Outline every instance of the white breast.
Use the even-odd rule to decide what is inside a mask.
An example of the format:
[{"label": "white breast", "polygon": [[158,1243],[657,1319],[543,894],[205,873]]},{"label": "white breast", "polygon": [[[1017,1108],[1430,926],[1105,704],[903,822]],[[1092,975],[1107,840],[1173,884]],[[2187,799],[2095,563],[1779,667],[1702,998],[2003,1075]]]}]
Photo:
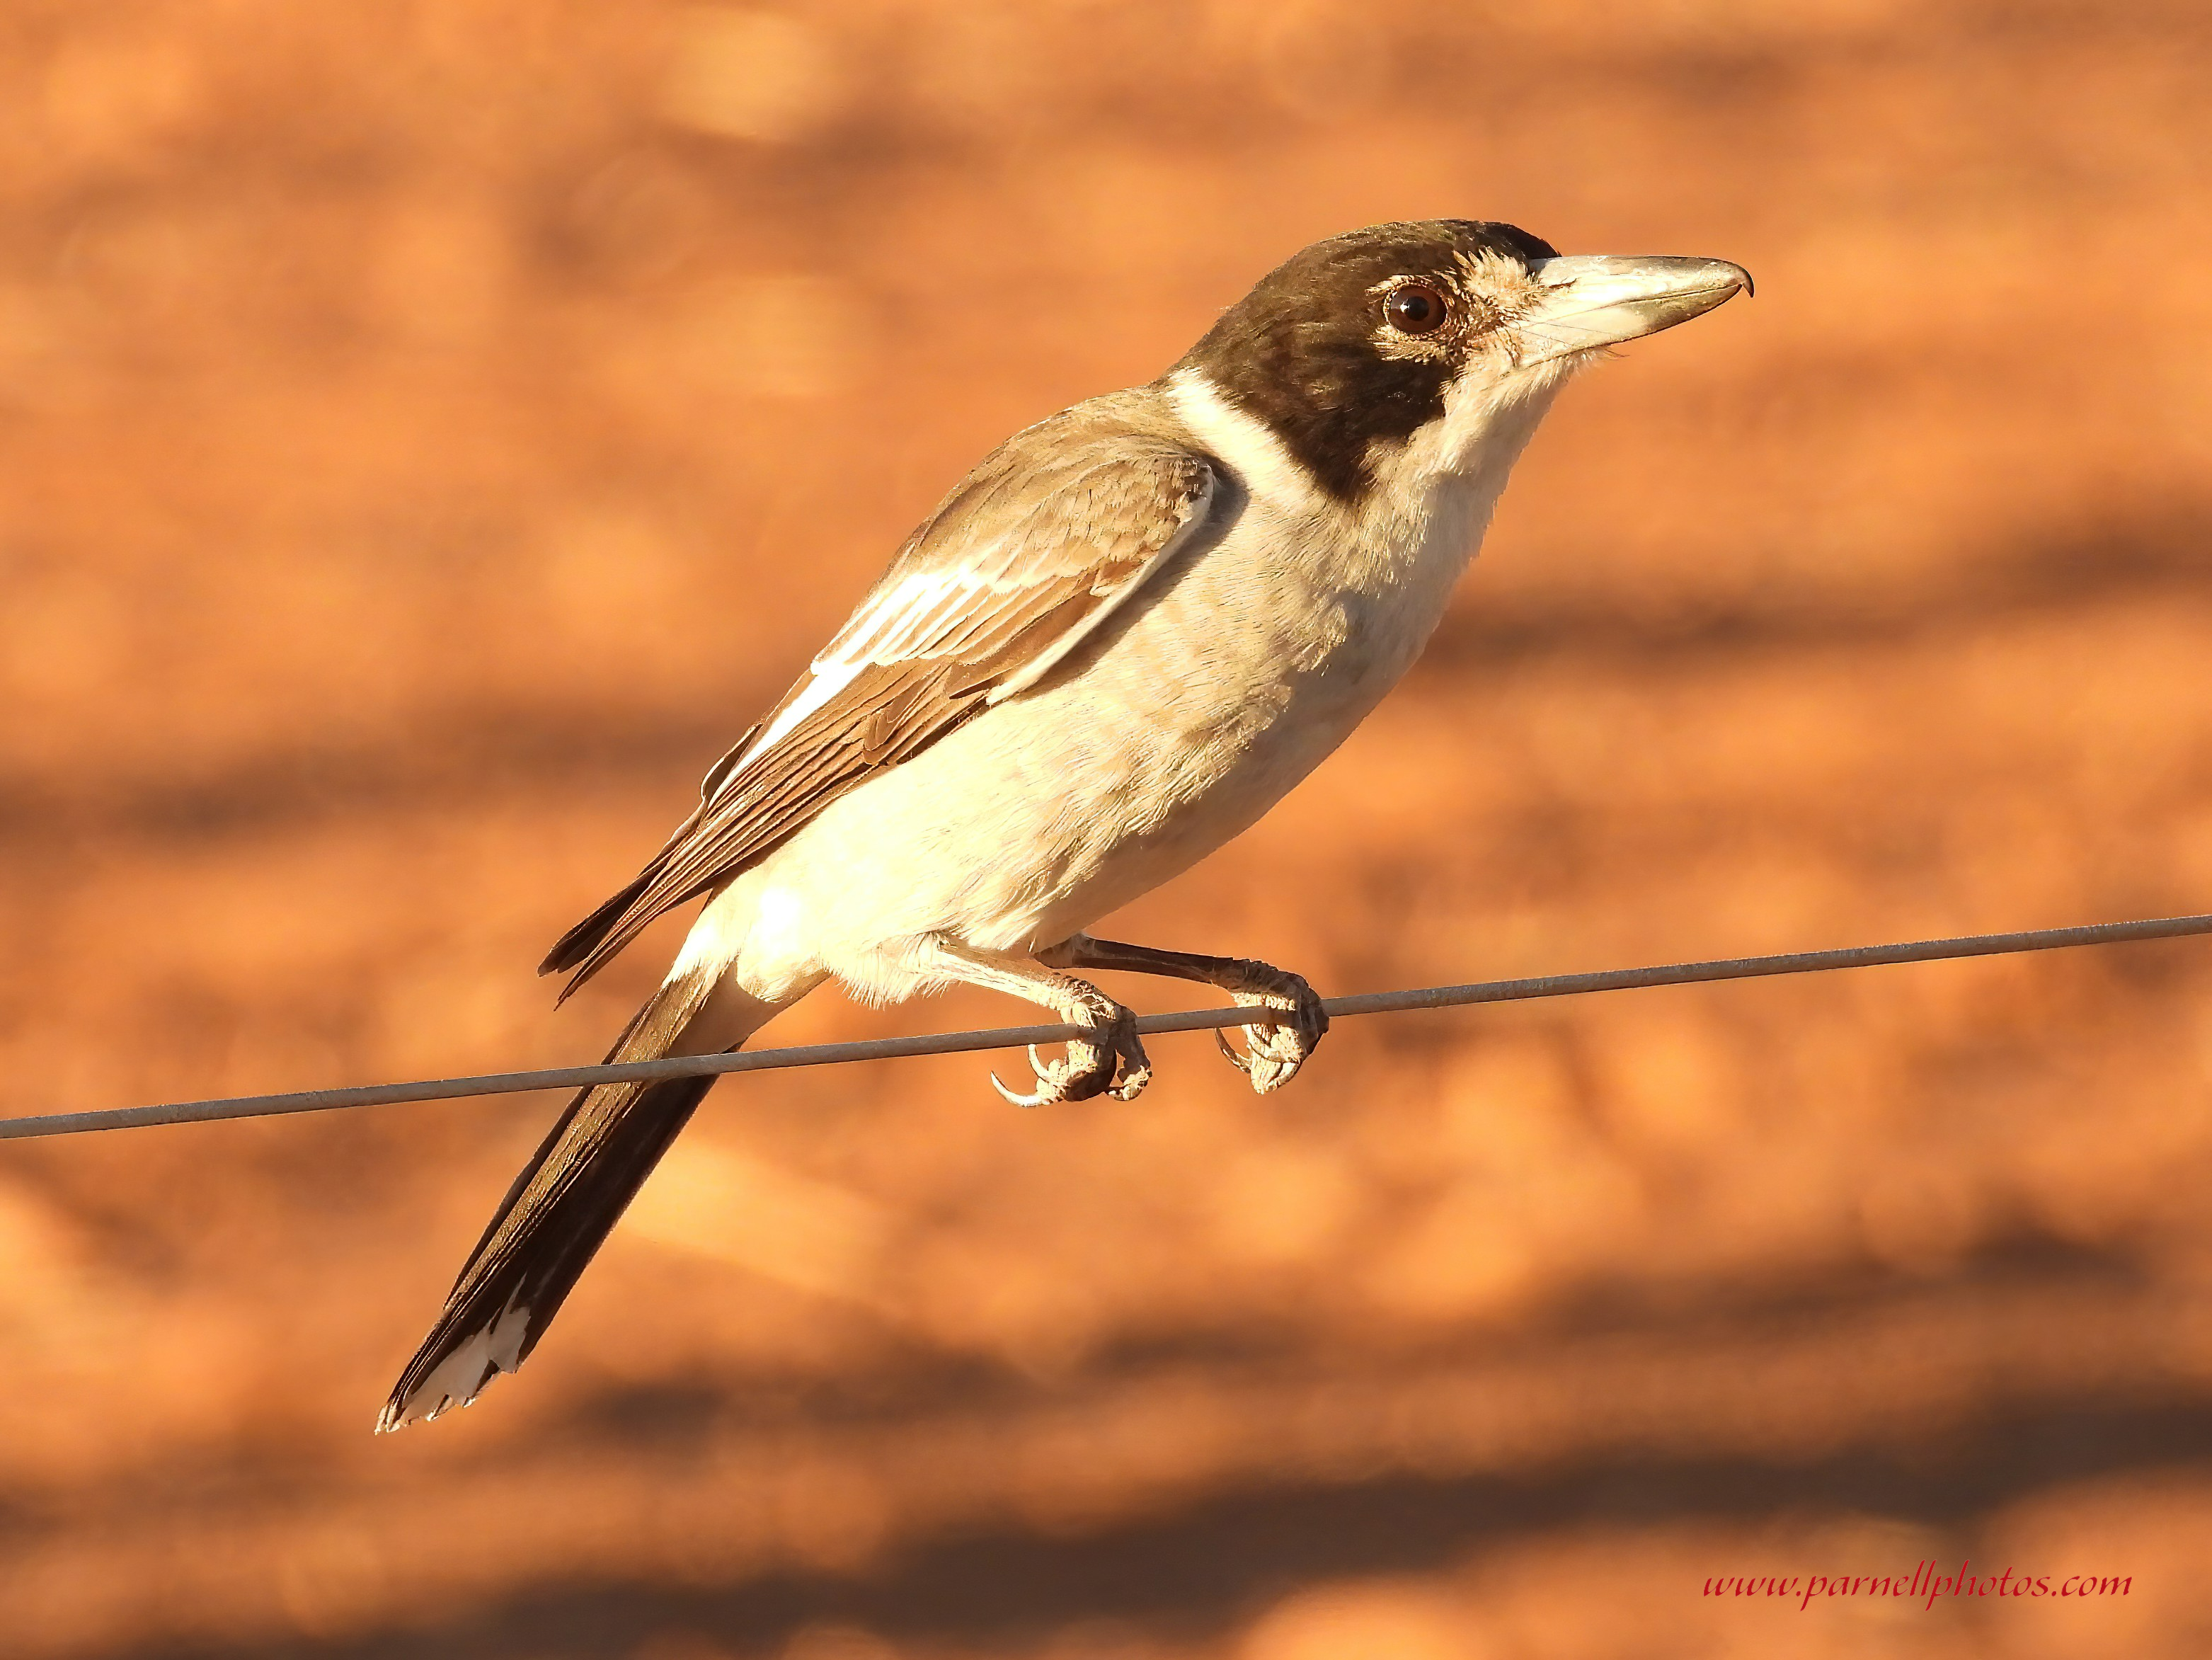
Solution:
[{"label": "white breast", "polygon": [[1446,443],[1428,435],[1376,462],[1376,486],[1352,508],[1321,492],[1270,434],[1194,374],[1172,381],[1170,394],[1195,441],[1238,477],[1248,497],[1224,535],[1133,613],[1098,654],[986,712],[830,806],[763,866],[763,879],[807,897],[806,915],[787,950],[879,996],[907,995],[892,941],[940,933],[988,950],[1028,950],[1054,943],[1185,869],[1249,825],[1330,754],[1403,674],[1431,633],[1482,532],[1518,441],[1477,473],[1456,470]]}]

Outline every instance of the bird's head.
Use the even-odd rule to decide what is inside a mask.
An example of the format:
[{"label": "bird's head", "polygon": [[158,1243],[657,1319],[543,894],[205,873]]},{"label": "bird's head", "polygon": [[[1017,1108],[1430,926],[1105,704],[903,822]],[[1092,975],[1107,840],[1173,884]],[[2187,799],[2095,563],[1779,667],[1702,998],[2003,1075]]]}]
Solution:
[{"label": "bird's head", "polygon": [[1194,385],[1261,424],[1330,496],[1356,502],[1403,457],[1430,474],[1474,465],[1493,434],[1516,451],[1559,384],[1596,353],[1702,314],[1752,284],[1743,268],[1722,260],[1672,257],[1562,256],[1540,239],[1504,223],[1449,220],[1378,225],[1316,242],[1278,267],[1226,312],[1170,373],[1171,384]]}]

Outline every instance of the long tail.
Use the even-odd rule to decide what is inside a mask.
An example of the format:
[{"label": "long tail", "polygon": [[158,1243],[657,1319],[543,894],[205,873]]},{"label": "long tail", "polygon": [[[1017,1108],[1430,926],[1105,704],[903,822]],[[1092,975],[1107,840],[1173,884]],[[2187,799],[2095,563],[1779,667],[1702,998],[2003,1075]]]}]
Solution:
[{"label": "long tail", "polygon": [[[514,1183],[461,1271],[434,1327],[401,1376],[377,1424],[379,1433],[471,1402],[496,1373],[516,1371],[535,1346],[588,1262],[714,1081],[703,1078],[595,1086],[578,1093]],[[641,1009],[608,1056],[610,1061],[639,1061],[696,1048],[698,1019],[715,989],[715,975],[703,970],[672,977]],[[717,1032],[715,1048],[733,1047],[774,1012],[758,1004],[759,1014],[735,1032]]]}]

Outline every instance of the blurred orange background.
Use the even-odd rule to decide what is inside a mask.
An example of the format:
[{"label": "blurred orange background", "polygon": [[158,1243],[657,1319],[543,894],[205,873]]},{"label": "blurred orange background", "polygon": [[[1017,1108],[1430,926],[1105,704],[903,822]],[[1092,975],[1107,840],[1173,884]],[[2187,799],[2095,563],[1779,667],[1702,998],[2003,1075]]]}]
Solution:
[{"label": "blurred orange background", "polygon": [[[1719,255],[1750,266],[1760,294],[1594,371],[1547,423],[1432,652],[1341,756],[1246,838],[1112,926],[1132,938],[1285,962],[1333,992],[2212,909],[2212,13],[2185,0],[1552,0],[1542,5],[835,0],[785,10],[568,3],[13,0],[0,29],[0,1106],[23,1113],[592,1060],[667,959],[666,924],[556,1016],[537,956],[659,845],[719,751],[778,693],[941,489],[1006,432],[1083,395],[1152,378],[1266,269],[1315,236],[1393,216],[1501,217],[1573,251]],[[715,1094],[523,1374],[431,1428],[370,1437],[380,1398],[555,1103],[522,1097],[10,1145],[0,1158],[0,1650],[13,1657],[1240,1660],[1644,1656],[2198,1656],[2212,1639],[2212,946],[2183,943],[1345,1023],[1288,1094],[1256,1101],[1201,1038],[1158,1039],[1145,1098],[1016,1113],[971,1056],[734,1079]],[[1901,1573],[1978,1571],[2128,1575],[2124,1598],[1787,1604],[1705,1596],[1711,1575]],[[763,1040],[790,1043],[1030,1018],[980,995],[872,1014],[822,994]]]}]

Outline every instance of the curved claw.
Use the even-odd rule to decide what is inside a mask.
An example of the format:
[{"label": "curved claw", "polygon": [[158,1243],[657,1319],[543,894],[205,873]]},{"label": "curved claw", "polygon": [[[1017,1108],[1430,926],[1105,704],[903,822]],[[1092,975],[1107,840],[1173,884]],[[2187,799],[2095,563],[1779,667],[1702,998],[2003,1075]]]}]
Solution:
[{"label": "curved claw", "polygon": [[1220,1028],[1214,1032],[1217,1046],[1227,1060],[1248,1078],[1255,1091],[1263,1095],[1273,1092],[1296,1076],[1329,1025],[1327,1012],[1303,979],[1255,965],[1249,986],[1231,988],[1238,1003],[1253,1011],[1254,1020],[1242,1028],[1245,1043],[1242,1051],[1232,1045]]},{"label": "curved claw", "polygon": [[1215,1028],[1213,1031],[1214,1041],[1222,1055],[1241,1073],[1249,1075],[1251,1061],[1227,1040],[1224,1029]]},{"label": "curved claw", "polygon": [[1023,1108],[1036,1108],[1045,1104],[1047,1098],[1043,1088],[1030,1095],[1019,1094],[1008,1088],[994,1072],[989,1074],[989,1080],[1000,1097],[1010,1104]]},{"label": "curved claw", "polygon": [[1104,1093],[1123,1102],[1133,1100],[1151,1079],[1151,1068],[1134,1030],[1134,1016],[1094,992],[1103,1008],[1093,1009],[1086,1003],[1081,1012],[1091,1018],[1070,1023],[1091,1026],[1090,1033],[1067,1041],[1066,1060],[1047,1060],[1036,1044],[1027,1045],[1027,1055],[1036,1081],[1035,1093],[1024,1095],[1010,1089],[994,1073],[989,1076],[994,1088],[1009,1104],[1025,1108],[1083,1100]]},{"label": "curved claw", "polygon": [[1134,1100],[1150,1081],[1151,1069],[1146,1066],[1126,1072],[1120,1081],[1109,1086],[1106,1092],[1115,1099],[1126,1103]]}]

